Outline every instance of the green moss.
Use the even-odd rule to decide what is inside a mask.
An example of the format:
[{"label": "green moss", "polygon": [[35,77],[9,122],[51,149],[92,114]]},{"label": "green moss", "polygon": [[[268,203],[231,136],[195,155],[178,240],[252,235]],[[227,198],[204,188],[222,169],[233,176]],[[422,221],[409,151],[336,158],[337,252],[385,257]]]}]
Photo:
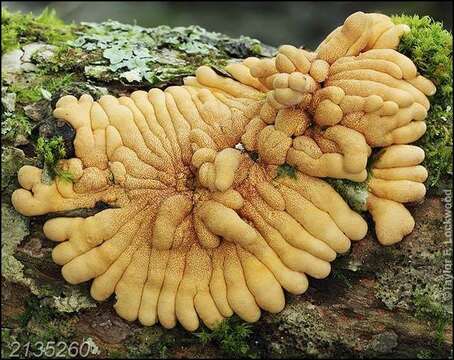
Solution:
[{"label": "green moss", "polygon": [[276,178],[287,176],[291,178],[296,180],[297,178],[297,174],[296,176],[297,169],[293,166],[289,164],[285,163],[278,166],[277,170],[277,174]]},{"label": "green moss", "polygon": [[45,78],[43,82],[42,87],[48,91],[53,94],[61,90],[70,86],[74,81],[74,75],[70,73],[67,73],[60,76],[49,76]]},{"label": "green moss", "polygon": [[241,358],[248,357],[255,357],[255,353],[251,349],[249,345],[250,337],[252,333],[252,328],[250,324],[243,322],[236,317],[232,317],[221,322],[214,330],[210,331],[205,328],[200,332],[195,334],[200,340],[202,344],[206,344],[212,342],[219,346],[224,355],[231,357],[237,357]]},{"label": "green moss", "polygon": [[[17,329],[11,329],[11,333],[15,340],[21,344],[20,354],[24,354],[24,345],[29,343],[29,352],[41,353],[42,344],[46,347],[46,343],[51,342],[57,343],[62,341],[68,344],[74,341],[77,318],[71,318],[66,315],[56,314],[52,308],[43,304],[37,296],[32,295],[27,297],[25,301],[25,311],[16,318],[20,325]],[[93,343],[89,342],[92,351],[95,350],[99,351],[98,347],[93,348]]]},{"label": "green moss", "polygon": [[427,349],[423,349],[419,351],[416,356],[419,359],[433,359],[434,357],[434,355],[432,351]]},{"label": "green moss", "polygon": [[6,358],[10,356],[11,352],[13,351],[12,344],[12,343],[16,341],[16,337],[12,334],[12,330],[7,328],[2,327],[1,330],[1,345],[2,343],[1,350],[1,356],[2,358]]},{"label": "green moss", "polygon": [[342,197],[348,204],[352,209],[358,212],[362,212],[367,210],[366,204],[368,193],[367,181],[363,182],[354,182],[349,180],[343,179],[339,179],[327,178],[323,180],[328,182]]},{"label": "green moss", "polygon": [[154,344],[153,345],[150,350],[150,353],[152,357],[156,357],[161,359],[165,359],[169,358],[169,354],[168,353],[170,348],[174,347],[176,341],[175,337],[166,335],[164,335],[164,337],[159,341]]},{"label": "green moss", "polygon": [[24,84],[17,83],[11,85],[9,89],[12,92],[16,94],[16,98],[18,103],[27,104],[36,102],[42,99],[42,94],[39,86],[28,86]]},{"label": "green moss", "polygon": [[55,10],[50,10],[46,8],[39,16],[35,17],[31,14],[23,14],[19,12],[11,12],[2,6],[2,41],[1,46],[2,50],[2,54],[30,43],[40,41],[48,44],[60,46],[65,42],[74,38],[73,32],[74,30],[74,25],[65,25],[56,15]]},{"label": "green moss", "polygon": [[1,125],[1,134],[2,140],[8,142],[13,143],[17,140],[19,136],[25,139],[31,134],[32,129],[32,125],[29,120],[25,115],[23,111],[19,110],[13,113],[6,112],[2,112]]},{"label": "green moss", "polygon": [[9,87],[9,91],[16,94],[16,102],[25,105],[34,103],[47,97],[46,101],[49,100],[49,94],[52,95],[70,86],[74,81],[74,77],[73,73],[59,74],[52,73],[48,74],[46,70],[41,70],[34,79],[29,82],[31,83],[17,83],[13,84]]},{"label": "green moss", "polygon": [[252,54],[256,55],[260,55],[261,54],[263,50],[262,51],[262,46],[258,43],[253,45],[252,44],[250,51],[251,49]]},{"label": "green moss", "polygon": [[176,338],[180,337],[174,333],[170,333],[161,327],[154,326],[142,329],[129,336],[125,343],[126,347],[128,350],[127,354],[117,354],[110,352],[109,357],[120,355],[120,357],[135,358],[151,358],[155,359],[160,358],[168,358],[169,356],[168,351],[176,345]]},{"label": "green moss", "polygon": [[58,160],[64,158],[66,155],[66,151],[64,146],[63,137],[54,137],[51,139],[47,139],[40,137],[37,141],[36,148],[36,152],[39,162],[50,167],[55,168],[57,164]]},{"label": "green moss", "polygon": [[36,145],[36,152],[38,163],[44,168],[44,172],[52,179],[53,179],[57,176],[64,180],[72,182],[73,180],[73,175],[67,171],[62,170],[59,164],[59,160],[66,158],[66,151],[63,138],[54,136],[50,139],[46,139],[42,137],[38,137]]},{"label": "green moss", "polygon": [[398,24],[403,23],[409,25],[411,31],[402,37],[398,51],[410,58],[416,65],[420,73],[434,82],[437,88],[437,93],[430,98],[431,106],[426,120],[427,126],[427,131],[424,137],[417,142],[426,152],[426,157],[424,163],[428,170],[429,176],[427,183],[430,188],[436,189],[442,179],[447,174],[452,174],[452,126],[453,118],[452,109],[453,105],[452,98],[452,34],[443,28],[442,24],[426,16],[422,17],[401,15],[393,17],[393,21]]},{"label": "green moss", "polygon": [[444,341],[444,333],[446,326],[452,321],[451,317],[443,305],[439,302],[433,299],[430,294],[425,291],[419,290],[417,289],[413,294],[413,302],[415,306],[416,310],[415,314],[417,318],[431,322],[434,326],[435,332],[435,340],[438,346],[442,345]]}]

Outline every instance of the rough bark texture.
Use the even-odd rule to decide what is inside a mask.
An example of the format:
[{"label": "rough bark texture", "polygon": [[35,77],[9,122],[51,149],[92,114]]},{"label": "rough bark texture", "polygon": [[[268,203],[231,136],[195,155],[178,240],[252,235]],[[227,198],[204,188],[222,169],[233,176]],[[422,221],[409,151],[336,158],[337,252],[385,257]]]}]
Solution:
[{"label": "rough bark texture", "polygon": [[[28,33],[18,40],[21,50],[7,51],[9,70],[2,73],[2,247],[2,356],[10,356],[14,340],[23,345],[30,340],[31,350],[39,351],[37,342],[62,341],[66,343],[88,341],[91,347],[90,357],[222,357],[237,356],[260,357],[362,357],[427,358],[452,356],[451,239],[451,195],[447,191],[427,196],[425,201],[412,209],[417,227],[402,243],[391,247],[378,246],[371,224],[368,237],[353,245],[350,253],[336,260],[331,275],[322,281],[312,280],[309,290],[301,296],[287,296],[287,305],[279,315],[266,314],[255,324],[247,325],[235,318],[213,332],[201,327],[197,334],[191,334],[178,327],[167,331],[159,325],[148,328],[121,320],[112,309],[114,298],[100,305],[89,297],[89,284],[74,286],[65,283],[60,273],[60,267],[53,263],[50,256],[53,245],[42,233],[42,225],[47,216],[28,219],[17,214],[10,204],[10,194],[17,186],[15,175],[20,165],[36,163],[49,167],[35,151],[38,137],[62,136],[66,155],[71,156],[72,129],[57,123],[50,115],[52,106],[60,95],[88,92],[95,96],[107,92],[118,95],[142,88],[177,83],[204,62],[221,70],[227,59],[271,55],[273,50],[255,40],[247,38],[233,39],[195,27],[171,29],[144,29],[111,22],[98,25],[88,24],[75,27],[58,23],[50,14],[41,23],[35,19],[7,18],[2,14],[2,21],[30,21]],[[87,216],[93,209],[67,215]],[[40,49],[31,56],[29,43]],[[37,46],[44,41],[53,47]],[[49,36],[51,30],[63,37]],[[64,43],[69,39],[73,41],[70,47]],[[35,32],[33,26],[38,27],[42,33]]]}]

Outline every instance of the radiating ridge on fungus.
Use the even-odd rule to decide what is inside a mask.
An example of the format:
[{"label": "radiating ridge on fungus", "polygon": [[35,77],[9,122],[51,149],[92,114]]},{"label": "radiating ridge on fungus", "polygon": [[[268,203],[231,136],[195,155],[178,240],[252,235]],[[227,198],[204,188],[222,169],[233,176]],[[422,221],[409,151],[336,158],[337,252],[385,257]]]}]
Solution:
[{"label": "radiating ridge on fungus", "polygon": [[[396,51],[400,38],[409,28],[405,25],[395,25],[385,15],[357,13],[352,15],[326,38],[314,53],[284,44],[273,59],[249,58],[226,67],[232,78],[222,77],[208,67],[202,66],[180,86],[171,86],[164,90],[136,91],[125,97],[102,96],[97,102],[87,95],[79,97],[65,96],[57,102],[54,117],[68,122],[75,130],[75,158],[61,160],[62,169],[73,174],[73,183],[57,178],[49,185],[41,182],[41,169],[31,166],[21,167],[18,176],[21,187],[12,194],[13,206],[23,215],[32,216],[80,208],[91,208],[101,200],[112,207],[87,218],[56,217],[43,224],[46,237],[59,243],[53,250],[53,260],[62,267],[62,275],[71,285],[92,280],[91,296],[100,302],[116,294],[115,309],[122,318],[149,326],[158,322],[169,329],[178,322],[189,331],[197,330],[200,320],[211,328],[234,313],[250,323],[258,320],[262,311],[280,312],[285,305],[284,290],[294,294],[304,293],[308,286],[308,277],[323,279],[330,273],[330,262],[350,248],[351,241],[361,240],[367,234],[367,224],[322,177],[335,178],[368,183],[367,209],[373,217],[378,240],[385,245],[396,243],[413,230],[414,220],[403,204],[424,198],[427,172],[420,164],[424,158],[424,150],[409,144],[423,136],[429,102],[427,97],[435,93],[434,85],[419,74],[411,60]],[[277,175],[279,165],[289,164],[297,169],[295,178]],[[383,148],[369,175],[366,166],[373,147]],[[247,152],[256,152],[259,158],[254,162]],[[238,142],[246,150],[237,150]]]}]

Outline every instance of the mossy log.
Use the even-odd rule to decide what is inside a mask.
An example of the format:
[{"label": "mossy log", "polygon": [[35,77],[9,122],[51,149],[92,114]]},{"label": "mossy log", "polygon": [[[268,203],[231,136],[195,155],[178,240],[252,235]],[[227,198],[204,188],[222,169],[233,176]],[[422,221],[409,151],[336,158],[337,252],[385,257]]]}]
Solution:
[{"label": "mossy log", "polygon": [[[148,29],[109,21],[101,24],[85,23],[67,26],[48,11],[38,17],[10,13],[2,9],[2,342],[2,356],[10,357],[14,342],[24,345],[29,341],[32,350],[39,351],[39,342],[62,341],[66,343],[87,341],[90,345],[90,357],[279,357],[360,357],[427,358],[452,356],[451,200],[450,177],[439,175],[431,180],[434,191],[412,211],[417,224],[415,231],[397,246],[381,247],[374,238],[372,225],[367,238],[354,244],[350,252],[336,260],[329,278],[314,282],[309,291],[300,296],[287,296],[287,307],[279,314],[268,314],[251,326],[234,317],[213,332],[201,327],[194,335],[185,331],[179,326],[169,331],[158,325],[149,328],[121,320],[112,309],[114,298],[100,305],[90,298],[88,284],[73,286],[66,284],[50,256],[53,245],[41,232],[46,216],[28,219],[16,213],[10,204],[10,193],[18,186],[16,176],[18,168],[25,164],[36,164],[45,167],[47,176],[65,176],[55,168],[56,159],[72,156],[73,130],[67,125],[60,124],[50,115],[57,99],[63,95],[89,93],[95,97],[107,93],[119,96],[140,89],[179,84],[184,76],[191,75],[199,65],[208,64],[224,75],[223,66],[229,61],[252,56],[269,57],[276,50],[248,36],[235,39],[194,26],[183,28],[160,27]],[[448,106],[436,108],[445,115],[439,135],[431,133],[431,143],[425,140],[431,153],[443,150],[443,161],[447,160],[446,147],[452,143],[449,133],[453,118]],[[336,189],[350,200],[350,205],[360,210],[363,187],[336,182]],[[73,216],[87,216],[104,206],[100,203],[98,208],[66,214]],[[447,170],[453,166],[449,163],[437,164]],[[446,125],[446,116],[451,116],[450,125]],[[22,346],[18,353],[24,355]]]}]

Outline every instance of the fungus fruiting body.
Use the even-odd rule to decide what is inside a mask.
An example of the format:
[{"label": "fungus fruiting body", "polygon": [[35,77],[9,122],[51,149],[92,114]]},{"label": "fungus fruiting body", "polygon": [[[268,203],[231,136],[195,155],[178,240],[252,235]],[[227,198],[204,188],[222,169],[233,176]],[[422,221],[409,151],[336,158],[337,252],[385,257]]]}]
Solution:
[{"label": "fungus fruiting body", "polygon": [[[308,287],[308,276],[319,279],[329,276],[331,263],[338,255],[348,251],[352,241],[360,240],[367,234],[367,224],[323,178],[347,179],[356,182],[368,181],[367,209],[373,217],[378,240],[385,245],[396,243],[413,230],[414,220],[403,204],[424,198],[427,172],[420,164],[424,158],[423,150],[410,144],[423,135],[429,102],[427,97],[435,93],[435,85],[420,75],[412,61],[395,50],[401,36],[409,29],[404,25],[395,25],[384,15],[358,13],[352,15],[312,52],[286,45],[280,47],[276,57],[268,59],[249,58],[225,67],[232,77],[224,77],[203,65],[180,86],[140,91],[118,98],[107,95],[95,101],[89,96],[64,96],[57,103],[53,116],[70,124],[75,130],[75,158],[60,160],[60,167],[71,174],[73,182],[58,178],[49,185],[41,181],[42,169],[30,166],[21,167],[18,176],[21,187],[12,194],[13,205],[22,214],[32,216],[80,208],[92,208],[99,200],[111,206],[91,217],[55,217],[44,224],[44,234],[59,243],[52,252],[53,260],[62,267],[62,275],[71,285],[92,280],[91,296],[100,302],[116,294],[115,309],[122,318],[148,325],[159,323],[170,329],[178,322],[189,331],[197,330],[200,320],[211,328],[234,313],[251,323],[259,319],[261,311],[280,312],[285,304],[283,289],[294,294],[302,294]],[[382,148],[369,173],[367,166],[373,148]],[[291,166],[296,170],[292,176],[280,176],[280,166]],[[258,153],[258,159],[251,159],[250,152]]]}]

